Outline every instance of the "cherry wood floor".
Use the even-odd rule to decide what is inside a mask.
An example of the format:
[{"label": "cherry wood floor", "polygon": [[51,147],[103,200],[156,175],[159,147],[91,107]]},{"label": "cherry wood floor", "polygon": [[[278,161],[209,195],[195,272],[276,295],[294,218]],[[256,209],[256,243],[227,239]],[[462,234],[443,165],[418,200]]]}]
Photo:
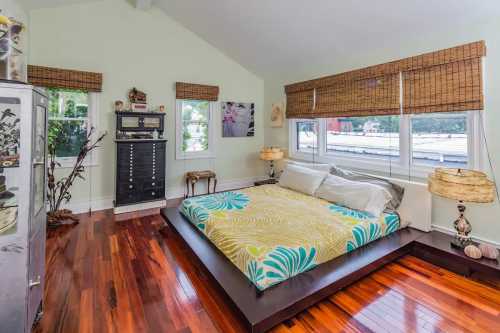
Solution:
[{"label": "cherry wood floor", "polygon": [[[109,210],[81,216],[81,223],[75,226],[64,226],[50,231],[47,247],[47,266],[44,316],[34,332],[204,332],[243,332],[241,324],[222,298],[210,284],[203,271],[189,255],[183,241],[167,227],[162,229],[164,220],[157,214],[149,216],[129,215],[118,222]],[[274,328],[273,332],[500,332],[500,285],[495,281],[484,284],[464,278],[413,257],[408,256],[383,268]]]}]

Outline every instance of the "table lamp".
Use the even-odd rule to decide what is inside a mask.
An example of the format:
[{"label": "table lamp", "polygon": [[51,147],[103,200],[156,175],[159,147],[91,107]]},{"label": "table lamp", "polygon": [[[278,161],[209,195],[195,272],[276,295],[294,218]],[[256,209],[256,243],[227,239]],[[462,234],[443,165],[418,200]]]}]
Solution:
[{"label": "table lamp", "polygon": [[274,167],[274,161],[282,159],[284,155],[283,151],[281,151],[281,149],[277,147],[266,147],[261,150],[260,155],[260,159],[262,160],[269,161],[270,163],[269,177],[273,180],[276,176],[276,173]]},{"label": "table lamp", "polygon": [[472,229],[471,225],[464,215],[466,207],[463,202],[480,203],[488,203],[493,202],[495,189],[494,183],[487,178],[486,174],[476,171],[463,169],[445,168],[436,168],[433,174],[430,175],[428,181],[428,190],[432,193],[442,197],[458,201],[459,218],[454,221],[454,227],[457,233],[451,243],[453,247],[463,248],[472,243],[470,233]]}]

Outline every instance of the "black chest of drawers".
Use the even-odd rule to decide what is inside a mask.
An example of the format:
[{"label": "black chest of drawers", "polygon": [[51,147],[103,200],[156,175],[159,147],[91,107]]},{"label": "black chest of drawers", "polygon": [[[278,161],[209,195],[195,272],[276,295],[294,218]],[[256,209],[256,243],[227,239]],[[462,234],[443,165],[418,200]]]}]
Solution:
[{"label": "black chest of drawers", "polygon": [[166,140],[139,140],[117,140],[117,162],[116,185],[116,193],[115,206],[121,206],[165,199],[166,149]]}]

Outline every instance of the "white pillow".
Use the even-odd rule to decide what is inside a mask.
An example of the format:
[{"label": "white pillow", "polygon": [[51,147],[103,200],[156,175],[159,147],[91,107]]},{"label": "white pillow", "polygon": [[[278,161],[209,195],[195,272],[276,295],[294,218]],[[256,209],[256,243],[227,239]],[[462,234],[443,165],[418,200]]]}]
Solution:
[{"label": "white pillow", "polygon": [[367,212],[377,217],[383,212],[387,204],[391,199],[390,193],[382,187],[374,184],[349,180],[333,175],[329,175],[314,194],[318,197],[353,209]]},{"label": "white pillow", "polygon": [[328,173],[330,172],[332,167],[330,164],[322,163],[317,163],[307,162],[292,160],[287,159],[286,161],[286,165],[292,165],[299,166],[303,167],[320,171],[323,171]]},{"label": "white pillow", "polygon": [[315,192],[321,184],[328,174],[328,172],[315,170],[299,166],[291,165],[287,165],[284,171],[280,177],[279,186],[287,188],[310,195],[314,195]]}]

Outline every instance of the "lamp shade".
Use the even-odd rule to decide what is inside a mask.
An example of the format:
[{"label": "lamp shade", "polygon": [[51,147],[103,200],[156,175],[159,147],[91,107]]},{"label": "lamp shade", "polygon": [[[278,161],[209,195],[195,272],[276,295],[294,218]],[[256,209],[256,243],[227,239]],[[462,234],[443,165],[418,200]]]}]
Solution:
[{"label": "lamp shade", "polygon": [[483,203],[493,202],[494,198],[494,183],[487,178],[486,174],[478,171],[462,169],[444,168],[438,168],[428,177],[428,188],[430,192],[439,196],[464,202]]},{"label": "lamp shade", "polygon": [[261,150],[260,155],[260,160],[273,161],[282,159],[284,155],[283,150],[282,152],[280,148],[274,147],[266,147]]}]

